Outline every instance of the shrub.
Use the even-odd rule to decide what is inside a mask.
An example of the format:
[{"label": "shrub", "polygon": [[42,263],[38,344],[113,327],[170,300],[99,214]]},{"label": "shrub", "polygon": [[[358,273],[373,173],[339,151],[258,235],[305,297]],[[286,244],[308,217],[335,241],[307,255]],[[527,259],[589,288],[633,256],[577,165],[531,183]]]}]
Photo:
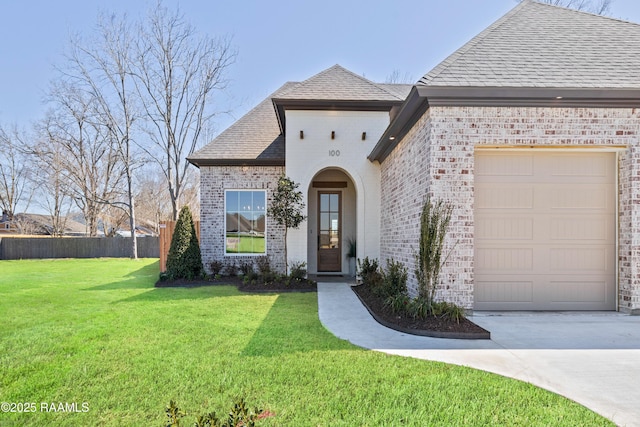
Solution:
[{"label": "shrub", "polygon": [[290,280],[299,282],[305,279],[307,274],[306,263],[307,262],[301,261],[297,262],[290,262],[290,271],[289,278]]},{"label": "shrub", "polygon": [[433,303],[437,288],[439,284],[439,276],[441,268],[451,252],[445,256],[443,253],[444,243],[446,234],[452,217],[452,206],[440,200],[434,203],[427,197],[422,210],[420,221],[420,228],[419,249],[415,256],[416,258],[416,266],[415,273],[418,283],[418,292],[421,297],[426,299],[431,304]]},{"label": "shrub", "polygon": [[382,273],[383,279],[381,284],[376,291],[379,297],[386,298],[398,295],[408,295],[407,282],[408,273],[406,267],[401,262],[397,262],[390,258],[387,262],[385,271]]},{"label": "shrub", "polygon": [[424,319],[428,317],[432,312],[432,307],[431,303],[428,299],[421,296],[418,296],[410,301],[407,307],[407,314],[415,319]]},{"label": "shrub", "polygon": [[253,273],[255,272],[253,263],[252,263],[248,261],[244,261],[240,263],[239,269],[243,276],[249,276]]},{"label": "shrub", "polygon": [[459,323],[460,320],[465,318],[464,309],[459,306],[455,304],[443,301],[441,302],[437,302],[432,304],[432,315],[439,317],[444,317]]},{"label": "shrub", "polygon": [[397,294],[387,298],[384,302],[385,306],[389,307],[394,314],[399,315],[403,315],[407,314],[409,305],[411,304],[411,300],[409,296],[404,294]]},{"label": "shrub", "polygon": [[213,276],[218,276],[222,270],[223,268],[223,263],[217,260],[215,260],[210,262],[209,266]]},{"label": "shrub", "polygon": [[357,263],[358,265],[358,274],[361,278],[362,282],[367,286],[371,287],[371,288],[377,295],[377,289],[382,285],[383,277],[380,271],[379,264],[377,259],[369,259],[369,257],[365,257],[363,260],[358,259]]},{"label": "shrub", "polygon": [[[192,425],[195,427],[255,427],[256,421],[267,416],[274,415],[257,408],[252,410],[248,409],[243,398],[240,398],[233,406],[226,418],[219,419],[214,411],[197,417],[196,422]],[[177,406],[175,401],[171,400],[169,404],[165,409],[165,413],[167,418],[167,422],[166,427],[180,427],[180,420],[187,415]]]},{"label": "shrub", "polygon": [[256,265],[261,276],[262,275],[263,275],[271,272],[272,270],[269,257],[267,256],[261,256],[257,258],[256,259]]},{"label": "shrub", "polygon": [[233,261],[232,261],[225,266],[224,271],[226,276],[233,277],[237,276],[238,272],[238,268],[236,263],[234,259]]},{"label": "shrub", "polygon": [[181,210],[177,221],[167,259],[166,272],[167,276],[172,279],[192,279],[202,277],[204,273],[204,268],[202,262],[200,249],[190,211],[188,207],[184,206]]}]

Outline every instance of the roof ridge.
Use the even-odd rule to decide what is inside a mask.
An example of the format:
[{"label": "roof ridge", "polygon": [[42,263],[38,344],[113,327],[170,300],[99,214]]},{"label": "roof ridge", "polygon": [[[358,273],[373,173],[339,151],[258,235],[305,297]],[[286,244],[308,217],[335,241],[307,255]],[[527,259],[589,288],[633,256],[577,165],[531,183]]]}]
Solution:
[{"label": "roof ridge", "polygon": [[405,100],[401,98],[396,94],[392,92],[388,89],[383,87],[379,84],[346,68],[339,64],[334,64],[334,65],[316,74],[301,82],[300,82],[299,86],[303,85],[310,80],[318,78],[319,76],[327,74],[336,70],[339,70],[365,83],[382,91],[398,100],[402,101]]},{"label": "roof ridge", "polygon": [[550,7],[560,9],[571,12],[588,15],[596,17],[610,20],[623,23],[632,24],[636,26],[640,26],[640,23],[638,23],[620,18],[616,18],[612,16],[607,15],[603,15],[583,10],[574,9],[569,7],[563,6],[556,4],[545,3],[539,0],[522,0],[522,3],[529,2],[534,3],[540,5],[544,7]]},{"label": "roof ridge", "polygon": [[428,82],[434,79],[443,72],[451,65],[464,56],[469,51],[496,30],[514,15],[518,13],[527,5],[533,2],[532,0],[524,0],[498,19],[451,54],[438,64],[426,74],[418,80],[417,85],[427,85]]}]

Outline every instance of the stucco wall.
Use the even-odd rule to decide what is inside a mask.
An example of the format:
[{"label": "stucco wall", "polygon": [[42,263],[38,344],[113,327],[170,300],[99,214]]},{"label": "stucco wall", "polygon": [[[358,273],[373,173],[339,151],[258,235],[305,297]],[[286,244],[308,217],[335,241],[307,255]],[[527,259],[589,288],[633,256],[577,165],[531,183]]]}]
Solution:
[{"label": "stucco wall", "polygon": [[427,193],[451,202],[454,206],[452,226],[448,241],[449,248],[456,242],[451,256],[442,273],[443,285],[438,296],[471,309],[473,305],[473,194],[474,151],[476,147],[488,146],[539,147],[561,147],[570,146],[619,148],[619,269],[619,309],[625,312],[640,312],[640,153],[637,145],[640,132],[640,110],[628,108],[564,108],[432,107],[414,126],[381,166],[381,259],[394,258],[403,262],[409,267],[411,285],[415,292],[414,263],[414,250],[417,246],[420,208]]},{"label": "stucco wall", "polygon": [[[343,238],[355,236],[357,240],[357,253],[359,258],[369,257],[378,258],[380,241],[380,169],[378,164],[367,161],[367,156],[371,151],[389,123],[389,112],[287,110],[286,115],[287,134],[286,139],[286,175],[301,185],[299,189],[305,194],[305,199],[315,194],[311,189],[314,178],[320,173],[327,170],[340,170],[348,176],[353,184],[356,196],[355,209],[357,231],[344,229]],[[310,243],[309,239],[313,238],[316,225],[306,221],[296,230],[290,230],[288,234],[288,258],[294,261],[307,258]],[[343,272],[348,274],[348,263],[343,259]],[[304,137],[300,140],[300,131],[304,131]],[[362,132],[366,132],[365,140],[362,140]],[[330,138],[333,130],[335,138]],[[311,268],[309,273],[316,273]]]},{"label": "stucco wall", "polygon": [[[242,167],[228,166],[223,167],[201,167],[200,172],[201,203],[200,212],[201,239],[200,243],[203,261],[206,269],[210,273],[209,263],[214,260],[222,261],[225,265],[235,262],[237,264],[247,261],[254,261],[256,256],[249,255],[244,256],[225,254],[225,190],[243,189],[250,190],[267,190],[267,207],[272,199],[272,193],[277,187],[278,179],[284,171],[284,167],[268,167],[248,166]],[[271,262],[272,268],[284,273],[284,229],[267,217],[266,228],[267,233],[266,250]]]}]

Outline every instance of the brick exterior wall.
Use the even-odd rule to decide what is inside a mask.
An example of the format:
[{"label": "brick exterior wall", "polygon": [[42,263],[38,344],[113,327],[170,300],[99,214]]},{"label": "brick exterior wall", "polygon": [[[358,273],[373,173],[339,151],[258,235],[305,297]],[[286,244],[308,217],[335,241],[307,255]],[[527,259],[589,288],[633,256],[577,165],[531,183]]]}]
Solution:
[{"label": "brick exterior wall", "polygon": [[509,146],[526,148],[548,146],[623,147],[619,154],[619,188],[618,251],[619,309],[624,312],[640,314],[640,149],[637,144],[640,133],[640,110],[628,108],[460,107],[431,107],[381,165],[381,262],[391,257],[408,265],[410,276],[410,287],[415,294],[417,286],[413,272],[415,267],[414,254],[418,241],[420,209],[427,194],[450,202],[455,206],[447,246],[453,251],[441,274],[443,284],[437,297],[473,309],[474,171],[474,148],[484,146]]},{"label": "brick exterior wall", "polygon": [[[253,262],[257,256],[249,256],[229,255],[225,254],[225,219],[224,204],[225,190],[243,189],[260,190],[266,190],[267,196],[267,207],[271,201],[273,192],[277,187],[278,178],[284,171],[284,167],[267,167],[251,166],[247,167],[226,166],[222,167],[200,167],[200,191],[201,209],[200,213],[201,239],[200,243],[203,261],[206,270],[210,273],[209,263],[214,260],[221,261],[225,266],[234,262],[238,265],[244,262]],[[279,272],[284,273],[285,269],[284,258],[284,228],[267,218],[267,233],[266,250],[271,262],[272,268]]]}]

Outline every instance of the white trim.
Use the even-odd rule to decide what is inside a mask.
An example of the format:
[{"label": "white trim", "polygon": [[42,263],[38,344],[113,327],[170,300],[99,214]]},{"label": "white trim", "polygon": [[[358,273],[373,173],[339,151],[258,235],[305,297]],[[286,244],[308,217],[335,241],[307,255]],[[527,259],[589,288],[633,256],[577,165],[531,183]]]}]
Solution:
[{"label": "white trim", "polygon": [[[223,213],[224,217],[223,232],[223,257],[253,257],[268,256],[268,242],[267,203],[268,199],[267,194],[267,190],[263,189],[239,189],[229,188],[224,190],[224,209]],[[262,192],[265,196],[265,224],[264,239],[265,249],[263,253],[228,253],[227,250],[226,234],[227,224],[227,192]]]}]

